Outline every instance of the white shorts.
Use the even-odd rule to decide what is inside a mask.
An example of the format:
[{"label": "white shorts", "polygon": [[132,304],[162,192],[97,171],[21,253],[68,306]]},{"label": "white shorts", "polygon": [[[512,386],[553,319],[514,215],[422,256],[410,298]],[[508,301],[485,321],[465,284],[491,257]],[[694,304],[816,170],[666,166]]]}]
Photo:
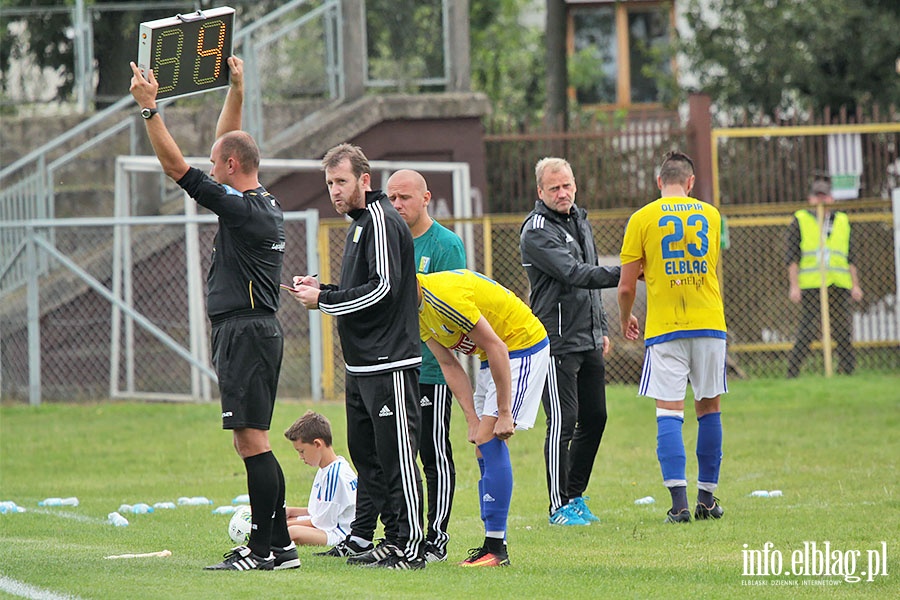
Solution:
[{"label": "white shorts", "polygon": [[687,382],[691,382],[695,400],[715,397],[727,392],[726,373],[726,340],[712,337],[695,337],[678,339],[651,345],[646,348],[639,394],[663,401],[680,401],[685,399]]},{"label": "white shorts", "polygon": [[[549,344],[545,344],[534,352],[520,357],[517,352],[510,356],[511,376],[511,411],[517,430],[526,430],[533,427],[541,401],[550,361],[550,353]],[[476,376],[476,386],[474,394],[475,409],[479,419],[484,415],[497,416],[498,412],[496,388],[489,367],[484,363]]]}]

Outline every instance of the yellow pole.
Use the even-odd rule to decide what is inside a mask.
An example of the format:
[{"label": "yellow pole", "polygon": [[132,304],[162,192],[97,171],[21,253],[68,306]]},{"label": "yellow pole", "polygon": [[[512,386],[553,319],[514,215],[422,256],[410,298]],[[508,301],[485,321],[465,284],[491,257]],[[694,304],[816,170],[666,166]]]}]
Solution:
[{"label": "yellow pole", "polygon": [[824,204],[820,203],[817,206],[817,219],[820,233],[819,246],[820,294],[820,309],[822,328],[822,337],[823,359],[826,379],[833,376],[832,358],[832,345],[830,327],[830,318],[827,277],[829,257],[826,248],[827,241],[825,208]]},{"label": "yellow pole", "polygon": [[[335,351],[331,319],[323,313],[322,318],[322,329],[323,367],[322,380],[323,395],[325,399],[335,399],[335,374],[334,355]],[[319,264],[320,273],[318,278],[320,282],[328,282],[332,280],[330,273],[330,262],[329,241],[331,226],[319,226],[317,245],[320,259]]]},{"label": "yellow pole", "polygon": [[[718,134],[714,129],[711,133],[711,171],[713,191],[712,205],[720,211],[720,215],[724,224],[724,219],[721,215],[718,158]],[[723,255],[720,238],[719,259],[718,258],[716,273],[720,288],[720,294],[724,302],[724,276]]]},{"label": "yellow pole", "polygon": [[484,255],[484,270],[483,274],[490,278],[493,278],[492,235],[492,225],[491,218],[486,215],[483,219]]},{"label": "yellow pole", "polygon": [[711,133],[711,153],[712,173],[711,171],[713,190],[713,194],[712,203],[717,209],[720,208],[720,192],[719,177],[718,154],[718,142],[719,136],[717,131],[713,130]]}]

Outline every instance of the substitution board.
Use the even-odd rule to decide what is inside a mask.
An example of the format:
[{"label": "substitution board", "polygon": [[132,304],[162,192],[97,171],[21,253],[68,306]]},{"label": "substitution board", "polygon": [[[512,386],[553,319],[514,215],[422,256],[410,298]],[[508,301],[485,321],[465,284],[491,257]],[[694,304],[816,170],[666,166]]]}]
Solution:
[{"label": "substitution board", "polygon": [[139,34],[138,66],[144,76],[152,69],[159,84],[157,99],[172,98],[199,93],[229,85],[229,70],[227,59],[232,53],[234,26],[234,8],[220,7],[172,17],[141,23]]}]

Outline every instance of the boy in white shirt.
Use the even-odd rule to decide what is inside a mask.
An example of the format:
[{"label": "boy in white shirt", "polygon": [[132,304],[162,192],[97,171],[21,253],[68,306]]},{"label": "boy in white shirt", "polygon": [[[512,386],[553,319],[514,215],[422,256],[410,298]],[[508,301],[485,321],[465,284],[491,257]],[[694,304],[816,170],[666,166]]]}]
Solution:
[{"label": "boy in white shirt", "polygon": [[346,538],[350,531],[350,525],[354,517],[356,504],[357,475],[343,456],[337,456],[332,447],[332,433],[330,423],[326,417],[309,410],[285,431],[284,435],[291,442],[305,464],[319,468],[310,493],[308,507],[286,507],[289,534],[296,545],[336,545]]}]

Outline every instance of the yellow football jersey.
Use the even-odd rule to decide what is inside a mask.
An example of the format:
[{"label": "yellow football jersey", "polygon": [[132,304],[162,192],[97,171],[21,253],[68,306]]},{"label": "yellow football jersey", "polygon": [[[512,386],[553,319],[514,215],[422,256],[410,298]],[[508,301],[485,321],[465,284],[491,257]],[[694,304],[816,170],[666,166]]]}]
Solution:
[{"label": "yellow football jersey", "polygon": [[717,271],[720,250],[721,218],[717,209],[711,205],[696,199],[684,197],[663,197],[643,207],[632,215],[626,228],[621,253],[622,265],[642,259],[647,290],[646,345],[686,337],[710,337],[725,338],[726,327]]},{"label": "yellow football jersey", "polygon": [[427,274],[416,274],[422,289],[423,300],[419,308],[420,336],[423,342],[433,338],[444,347],[465,354],[476,354],[483,361],[487,359],[484,351],[476,346],[466,335],[483,316],[499,338],[505,342],[512,356],[518,351],[527,350],[547,339],[547,334],[541,322],[534,316],[529,307],[510,291],[482,274],[467,270],[454,270]]}]

